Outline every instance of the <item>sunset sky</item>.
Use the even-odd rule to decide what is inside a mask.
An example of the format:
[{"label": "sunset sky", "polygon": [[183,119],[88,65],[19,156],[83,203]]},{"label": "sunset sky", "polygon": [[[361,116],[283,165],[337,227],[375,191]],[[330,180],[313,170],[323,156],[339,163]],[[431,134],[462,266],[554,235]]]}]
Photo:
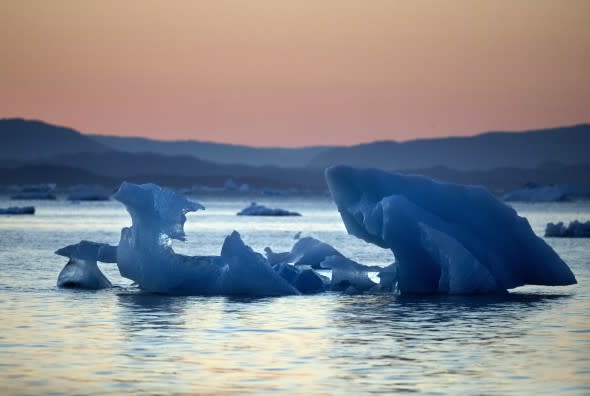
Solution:
[{"label": "sunset sky", "polygon": [[383,139],[405,140],[422,137],[470,134],[488,130],[518,130],[590,122],[590,0],[445,1],[283,1],[277,0],[223,1],[1,1],[0,6],[0,117],[37,118],[91,133],[145,136],[162,139],[197,139],[265,146],[274,145],[348,144]]}]

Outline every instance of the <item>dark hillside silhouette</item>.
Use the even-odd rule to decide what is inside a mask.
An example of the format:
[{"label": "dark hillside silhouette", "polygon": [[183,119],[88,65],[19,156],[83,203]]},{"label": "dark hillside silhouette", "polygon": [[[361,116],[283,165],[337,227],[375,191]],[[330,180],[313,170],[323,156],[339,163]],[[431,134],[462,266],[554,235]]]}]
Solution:
[{"label": "dark hillside silhouette", "polygon": [[38,121],[19,119],[0,119],[0,159],[24,161],[46,158],[66,153],[87,152],[104,152],[114,150],[98,142],[89,137],[69,128],[53,125]]}]

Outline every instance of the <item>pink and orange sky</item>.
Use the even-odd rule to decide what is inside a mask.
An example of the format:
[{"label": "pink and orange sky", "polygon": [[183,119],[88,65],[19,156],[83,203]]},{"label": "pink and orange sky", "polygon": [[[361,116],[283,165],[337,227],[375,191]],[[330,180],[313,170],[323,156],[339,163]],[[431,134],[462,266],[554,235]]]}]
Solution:
[{"label": "pink and orange sky", "polygon": [[348,144],[383,139],[405,140],[422,137],[471,134],[488,130],[518,130],[590,122],[590,0],[410,1],[301,1],[260,0],[238,1],[59,1],[3,0],[0,4],[0,117],[26,117],[69,126],[88,133],[138,135],[162,139],[197,139],[265,146],[274,145]]}]

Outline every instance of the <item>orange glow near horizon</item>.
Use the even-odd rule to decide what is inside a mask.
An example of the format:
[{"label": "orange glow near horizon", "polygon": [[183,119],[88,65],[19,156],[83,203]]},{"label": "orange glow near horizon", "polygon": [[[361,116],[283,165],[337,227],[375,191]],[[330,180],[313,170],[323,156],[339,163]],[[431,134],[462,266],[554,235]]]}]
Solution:
[{"label": "orange glow near horizon", "polygon": [[0,3],[0,117],[26,117],[72,127],[86,133],[146,136],[161,139],[194,139],[264,146],[296,146],[316,144],[346,144],[385,139],[405,140],[423,137],[472,134],[488,130],[521,130],[589,122],[590,114],[590,1],[574,0],[566,2],[538,0],[502,1],[277,1],[273,0],[233,1],[8,1]]}]

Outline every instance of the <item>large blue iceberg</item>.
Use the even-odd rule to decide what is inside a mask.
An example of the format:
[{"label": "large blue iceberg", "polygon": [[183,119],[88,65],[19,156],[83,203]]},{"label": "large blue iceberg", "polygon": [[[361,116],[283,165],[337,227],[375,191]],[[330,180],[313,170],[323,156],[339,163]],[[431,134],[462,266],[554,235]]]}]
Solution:
[{"label": "large blue iceberg", "polygon": [[[427,293],[479,293],[502,292],[524,284],[567,285],[577,282],[570,269],[545,242],[534,234],[526,220],[483,188],[439,183],[420,176],[405,176],[373,169],[356,169],[342,166],[327,169],[326,177],[335,202],[349,233],[379,246],[391,249],[396,259],[394,263],[378,270],[352,261],[328,244],[310,237],[300,238],[289,252],[275,253],[269,248],[265,249],[268,259],[246,245],[236,231],[226,237],[219,256],[189,256],[176,253],[172,248],[172,239],[185,241],[184,225],[187,212],[202,210],[203,206],[171,190],[152,184],[139,185],[123,183],[113,198],[124,204],[131,217],[132,225],[122,229],[119,246],[85,241],[59,249],[56,253],[70,259],[58,277],[58,286],[92,289],[108,288],[112,285],[97,266],[97,261],[116,263],[122,276],[132,280],[144,291],[167,294],[275,296],[316,293],[328,290],[339,290],[348,293],[376,292]],[[332,270],[331,280],[308,267]],[[379,271],[380,284],[376,284],[369,278],[369,272]]]},{"label": "large blue iceberg", "polygon": [[205,209],[202,205],[198,204],[171,190],[152,184],[137,185],[124,182],[113,197],[125,205],[132,219],[132,227],[122,229],[120,241],[117,251],[117,262],[121,275],[134,281],[145,291],[170,294],[228,295],[273,296],[295,294],[299,294],[298,290],[272,269],[270,265],[264,257],[243,243],[238,233],[234,232],[225,239],[220,256],[189,256],[178,254],[171,248],[171,239],[185,241],[184,224],[187,212]]},{"label": "large blue iceberg", "polygon": [[374,169],[359,169],[337,165],[326,170],[326,179],[333,198],[349,233],[375,245],[393,250],[396,262],[388,271],[388,283],[395,282],[400,293],[473,293],[502,292],[525,284],[546,285],[569,285],[577,282],[570,269],[544,241],[535,235],[526,219],[518,216],[515,210],[500,201],[484,188],[442,183],[424,177],[403,175]]}]

